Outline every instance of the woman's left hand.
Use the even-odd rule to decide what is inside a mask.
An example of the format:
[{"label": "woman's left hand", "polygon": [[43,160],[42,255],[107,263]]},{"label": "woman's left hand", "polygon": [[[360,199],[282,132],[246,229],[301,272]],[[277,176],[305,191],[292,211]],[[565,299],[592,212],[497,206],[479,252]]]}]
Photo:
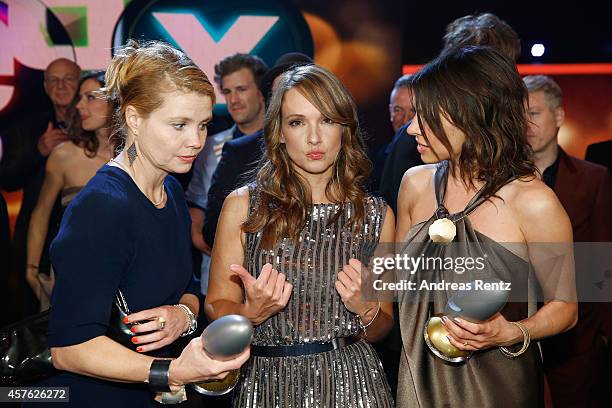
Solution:
[{"label": "woman's left hand", "polygon": [[367,313],[377,308],[379,302],[369,302],[365,301],[362,291],[362,284],[361,273],[362,263],[356,259],[350,259],[348,264],[343,266],[343,270],[338,273],[338,279],[334,285],[345,306],[351,312],[357,314],[363,319]]},{"label": "woman's left hand", "polygon": [[442,318],[443,322],[449,333],[449,341],[457,348],[462,350],[473,351],[482,350],[494,347],[507,346],[520,342],[523,336],[520,329],[506,320],[502,314],[499,312],[490,319],[482,323],[473,323],[461,318],[449,318],[445,316]]},{"label": "woman's left hand", "polygon": [[139,322],[140,324],[133,325],[131,330],[135,334],[131,341],[138,345],[137,351],[142,353],[161,348],[174,342],[181,334],[185,332],[189,325],[189,319],[185,312],[176,306],[165,305],[131,314],[127,316],[129,323]]}]

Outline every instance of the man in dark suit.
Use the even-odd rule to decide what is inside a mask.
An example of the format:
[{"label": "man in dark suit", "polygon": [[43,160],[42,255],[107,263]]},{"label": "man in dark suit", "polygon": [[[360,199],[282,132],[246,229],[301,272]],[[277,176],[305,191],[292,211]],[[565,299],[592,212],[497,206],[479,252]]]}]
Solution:
[{"label": "man in dark suit", "polygon": [[412,92],[410,86],[411,75],[404,75],[397,80],[391,92],[389,108],[390,119],[395,135],[392,140],[383,150],[374,161],[373,179],[376,189],[397,214],[397,196],[402,177],[405,171],[414,166],[423,164],[417,151],[415,139],[408,135],[405,130],[416,113],[412,104]]},{"label": "man in dark suit", "polygon": [[605,141],[588,145],[586,153],[585,160],[605,166],[612,174],[612,140],[607,140],[609,141]]},{"label": "man in dark suit", "polygon": [[221,158],[213,175],[208,193],[208,200],[206,208],[206,216],[203,229],[204,239],[209,246],[213,246],[217,224],[224,200],[232,191],[248,183],[253,178],[259,162],[264,153],[263,131],[261,130],[256,133],[226,142],[224,146]]},{"label": "man in dark suit", "polygon": [[[0,164],[0,188],[10,191],[23,189],[23,194],[21,208],[16,222],[13,243],[13,254],[14,272],[20,275],[20,281],[25,284],[25,267],[27,233],[31,214],[37,202],[44,178],[46,159],[55,146],[67,140],[69,136],[64,132],[73,100],[76,94],[81,70],[79,66],[70,60],[60,58],[50,63],[44,73],[44,88],[53,106],[52,110],[45,112],[28,112],[27,116],[14,118],[10,126],[2,136],[4,144],[4,156]],[[38,311],[35,298],[26,284],[22,297],[25,303],[25,315]],[[27,267],[38,269],[46,265],[31,265]]]},{"label": "man in dark suit", "polygon": [[[550,77],[539,75],[525,77],[524,81],[529,92],[529,121],[528,140],[534,152],[534,161],[542,175],[542,179],[557,195],[571,220],[575,242],[612,242],[612,180],[605,167],[578,159],[567,154],[558,146],[558,132],[566,117],[562,105],[562,90]],[[612,338],[612,308],[610,303],[594,303],[580,302],[579,307],[579,319],[575,327],[567,332],[543,341],[544,364],[554,407],[589,407],[604,406],[605,397],[601,394],[610,378],[608,373],[610,365],[605,363],[606,356],[609,352],[608,345]],[[582,292],[578,292],[579,300]]]},{"label": "man in dark suit", "polygon": [[387,155],[380,183],[379,191],[381,195],[393,210],[396,215],[397,211],[397,197],[402,178],[405,172],[409,169],[415,166],[422,165],[423,163],[417,149],[416,139],[412,136],[407,134],[407,129],[411,122],[410,121],[400,128],[397,132],[387,148]]}]

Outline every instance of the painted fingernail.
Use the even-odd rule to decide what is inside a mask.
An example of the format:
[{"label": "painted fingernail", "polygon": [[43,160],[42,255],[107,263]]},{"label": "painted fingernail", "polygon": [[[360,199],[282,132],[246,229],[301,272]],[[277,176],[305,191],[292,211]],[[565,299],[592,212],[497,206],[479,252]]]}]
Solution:
[{"label": "painted fingernail", "polygon": [[131,329],[130,327],[130,331],[133,333],[136,333],[136,329],[137,328],[133,327]]},{"label": "painted fingernail", "polygon": [[124,317],[123,319],[123,323],[128,324],[129,322],[129,321],[128,317]]},{"label": "painted fingernail", "polygon": [[459,318],[455,317],[452,319],[457,323],[461,323],[461,320]]},{"label": "painted fingernail", "polygon": [[448,336],[445,336],[448,341],[451,342],[451,340],[450,336],[446,335]]},{"label": "painted fingernail", "polygon": [[448,320],[448,317],[444,316],[442,318],[442,323],[445,325]]},{"label": "painted fingernail", "polygon": [[135,349],[139,352],[142,352],[143,348],[142,347],[138,347]]},{"label": "painted fingernail", "polygon": [[138,343],[138,338],[136,337],[134,337],[130,340],[134,343]]}]

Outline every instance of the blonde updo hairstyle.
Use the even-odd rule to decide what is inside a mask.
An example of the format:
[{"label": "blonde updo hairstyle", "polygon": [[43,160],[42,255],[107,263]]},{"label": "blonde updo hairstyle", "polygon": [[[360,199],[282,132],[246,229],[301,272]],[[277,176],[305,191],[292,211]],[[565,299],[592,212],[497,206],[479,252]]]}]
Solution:
[{"label": "blonde updo hairstyle", "polygon": [[163,104],[163,94],[177,90],[188,92],[196,92],[211,98],[212,105],[216,104],[214,89],[207,76],[185,53],[165,43],[158,41],[145,42],[141,44],[134,40],[129,40],[127,44],[116,52],[106,72],[104,94],[113,107],[111,134],[110,138],[118,153],[125,147],[128,136],[128,128],[126,122],[126,108],[131,105],[145,118]]}]

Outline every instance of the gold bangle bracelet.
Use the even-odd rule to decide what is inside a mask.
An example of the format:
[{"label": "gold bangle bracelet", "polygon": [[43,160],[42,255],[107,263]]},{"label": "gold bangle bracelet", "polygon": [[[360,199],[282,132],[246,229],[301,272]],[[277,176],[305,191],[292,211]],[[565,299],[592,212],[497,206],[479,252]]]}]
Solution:
[{"label": "gold bangle bracelet", "polygon": [[528,330],[522,323],[518,322],[508,322],[518,327],[521,331],[523,335],[523,344],[520,350],[516,352],[512,352],[505,347],[501,346],[499,347],[500,351],[504,356],[508,358],[513,359],[519,356],[525,352],[528,348],[530,344],[530,335]]}]

